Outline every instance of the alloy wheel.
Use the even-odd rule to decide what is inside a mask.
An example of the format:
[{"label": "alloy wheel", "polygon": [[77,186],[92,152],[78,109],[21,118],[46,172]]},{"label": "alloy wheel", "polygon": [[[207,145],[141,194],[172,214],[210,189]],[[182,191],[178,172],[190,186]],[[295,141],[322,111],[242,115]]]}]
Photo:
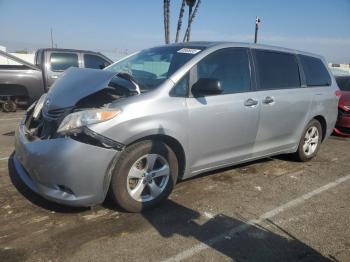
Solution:
[{"label": "alloy wheel", "polygon": [[135,200],[141,202],[145,202],[153,200],[157,198],[165,189],[168,183],[170,175],[170,169],[169,164],[166,159],[162,156],[158,154],[148,154],[139,158],[131,167],[128,174],[127,179],[127,189],[130,196]]},{"label": "alloy wheel", "polygon": [[306,131],[304,139],[303,150],[306,156],[309,156],[313,154],[316,150],[318,146],[319,140],[319,132],[317,128],[318,127],[312,126]]}]

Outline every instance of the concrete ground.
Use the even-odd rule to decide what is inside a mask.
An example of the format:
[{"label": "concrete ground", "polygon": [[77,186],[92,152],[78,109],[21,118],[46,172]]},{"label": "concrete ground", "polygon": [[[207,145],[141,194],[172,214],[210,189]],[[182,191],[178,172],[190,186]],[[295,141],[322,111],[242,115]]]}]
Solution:
[{"label": "concrete ground", "polygon": [[141,214],[131,214],[123,211],[107,199],[103,205],[90,209],[65,207],[51,203],[34,194],[21,183],[13,170],[8,165],[8,158],[13,150],[13,133],[23,113],[0,114],[0,261],[199,261],[350,261],[350,139],[332,138],[324,143],[317,157],[309,163],[294,162],[285,157],[275,157],[210,173],[179,183],[169,199],[159,207]]}]

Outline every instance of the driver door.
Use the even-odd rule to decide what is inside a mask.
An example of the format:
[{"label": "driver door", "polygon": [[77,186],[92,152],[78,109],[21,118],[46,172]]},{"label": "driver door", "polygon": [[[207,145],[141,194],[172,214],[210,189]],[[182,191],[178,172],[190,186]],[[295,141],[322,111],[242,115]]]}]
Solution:
[{"label": "driver door", "polygon": [[241,48],[225,48],[210,54],[199,62],[190,72],[191,78],[190,82],[194,83],[203,78],[218,79],[224,91],[218,95],[210,95],[198,97],[190,97],[186,100],[189,112],[189,134],[190,156],[190,166],[192,174],[197,173],[238,162],[251,157],[258,129],[258,125],[260,106],[254,92],[252,92],[252,86],[249,54],[247,49]]}]

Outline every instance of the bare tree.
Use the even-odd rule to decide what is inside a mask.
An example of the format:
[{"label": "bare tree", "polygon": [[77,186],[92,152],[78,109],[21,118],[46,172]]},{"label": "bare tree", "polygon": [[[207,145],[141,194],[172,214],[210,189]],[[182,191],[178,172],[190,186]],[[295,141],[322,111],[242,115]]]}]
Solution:
[{"label": "bare tree", "polygon": [[182,3],[181,8],[180,6],[180,11],[178,21],[177,27],[176,36],[175,42],[177,43],[179,39],[179,35],[181,30],[182,22],[183,17],[185,9],[186,0],[183,0]]},{"label": "bare tree", "polygon": [[198,10],[199,6],[201,2],[201,0],[195,1],[197,0],[186,0],[186,1],[196,2],[194,10],[192,14],[191,10],[191,6],[189,6],[189,19],[188,24],[183,40],[183,42],[188,41],[186,42],[190,41],[190,36],[191,26]]},{"label": "bare tree", "polygon": [[163,0],[163,9],[164,25],[165,39],[165,43],[168,44],[170,43],[170,33],[169,24],[170,18],[169,20],[170,12],[170,0]]}]

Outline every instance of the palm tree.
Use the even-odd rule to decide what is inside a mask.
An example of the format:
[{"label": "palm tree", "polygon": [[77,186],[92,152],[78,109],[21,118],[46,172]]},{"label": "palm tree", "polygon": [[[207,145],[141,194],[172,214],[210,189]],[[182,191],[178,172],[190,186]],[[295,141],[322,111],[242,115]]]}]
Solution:
[{"label": "palm tree", "polygon": [[[201,2],[201,0],[195,1],[197,0],[186,0],[187,5],[189,2],[189,19],[188,24],[183,40],[183,42],[188,41],[186,42],[190,41],[190,36],[191,26],[198,10],[199,6]],[[195,3],[196,3],[195,8],[192,14],[192,8]]]},{"label": "palm tree", "polygon": [[182,3],[181,8],[180,6],[180,11],[178,21],[177,27],[176,36],[175,42],[177,43],[179,39],[179,36],[182,24],[182,21],[185,9],[186,0],[183,0]]},{"label": "palm tree", "polygon": [[170,7],[170,0],[163,0],[163,9],[164,25],[165,39],[165,43],[168,44],[170,43],[170,34],[169,25]]}]

